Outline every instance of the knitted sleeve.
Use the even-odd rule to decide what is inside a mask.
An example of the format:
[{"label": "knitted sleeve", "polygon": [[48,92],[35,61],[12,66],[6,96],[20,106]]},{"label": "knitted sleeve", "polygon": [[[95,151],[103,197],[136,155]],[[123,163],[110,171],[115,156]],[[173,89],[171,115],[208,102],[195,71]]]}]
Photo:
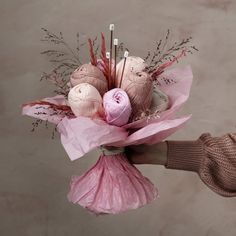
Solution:
[{"label": "knitted sleeve", "polygon": [[212,137],[207,133],[202,135],[201,135],[199,139],[195,141],[167,141],[168,146],[168,150],[166,168],[184,170],[197,172],[204,183],[211,189],[217,193],[223,196],[227,197],[231,197],[236,196],[236,133],[232,134],[227,134],[221,137]]}]

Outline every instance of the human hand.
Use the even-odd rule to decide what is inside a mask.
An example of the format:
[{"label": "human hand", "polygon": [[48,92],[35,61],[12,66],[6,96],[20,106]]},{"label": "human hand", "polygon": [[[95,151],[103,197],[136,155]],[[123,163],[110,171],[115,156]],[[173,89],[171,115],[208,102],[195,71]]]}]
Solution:
[{"label": "human hand", "polygon": [[148,145],[144,144],[140,145],[134,145],[126,147],[125,150],[126,153],[128,158],[132,164],[154,164],[165,165],[167,161],[167,144],[166,142],[162,142],[152,145]]}]

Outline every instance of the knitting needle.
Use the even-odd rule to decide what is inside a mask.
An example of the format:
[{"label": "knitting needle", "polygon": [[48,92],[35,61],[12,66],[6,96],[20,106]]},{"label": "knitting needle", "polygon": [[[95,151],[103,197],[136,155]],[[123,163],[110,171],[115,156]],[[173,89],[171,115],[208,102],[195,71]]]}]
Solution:
[{"label": "knitting needle", "polygon": [[112,51],[113,45],[113,38],[114,24],[110,24],[109,28],[110,32],[110,56],[109,71],[109,79],[111,83],[111,86],[113,86],[112,81],[112,74],[111,76],[112,70],[112,53],[113,49]]},{"label": "knitting needle", "polygon": [[123,66],[122,73],[119,85],[119,89],[121,86],[121,85],[123,77],[125,67],[127,58],[129,54],[128,50],[127,52],[126,50],[124,53],[124,62]]},{"label": "knitting needle", "polygon": [[117,57],[117,53],[118,39],[116,39],[118,38],[114,39],[115,52],[114,59],[115,57],[114,65],[115,63],[114,68],[114,85],[116,82],[116,71]]},{"label": "knitting needle", "polygon": [[[110,78],[111,78],[110,75],[111,72],[110,71],[111,69],[109,65],[108,71],[109,69],[108,74],[109,74],[108,83],[108,87],[110,90],[110,81],[111,83]],[[110,63],[110,52],[106,52],[106,58],[108,59],[108,63]]]}]

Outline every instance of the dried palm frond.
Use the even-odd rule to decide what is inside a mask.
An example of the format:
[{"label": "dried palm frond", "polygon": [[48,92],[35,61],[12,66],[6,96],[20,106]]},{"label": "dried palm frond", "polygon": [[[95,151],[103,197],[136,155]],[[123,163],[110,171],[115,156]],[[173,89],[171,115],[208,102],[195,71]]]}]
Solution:
[{"label": "dried palm frond", "polygon": [[101,33],[101,50],[100,57],[102,61],[103,72],[105,76],[107,79],[108,81],[109,79],[109,61],[106,57],[106,53],[105,38],[103,33]]},{"label": "dried palm frond", "polygon": [[92,40],[89,38],[88,41],[89,49],[90,57],[90,61],[92,65],[97,66],[97,59],[94,52]]}]

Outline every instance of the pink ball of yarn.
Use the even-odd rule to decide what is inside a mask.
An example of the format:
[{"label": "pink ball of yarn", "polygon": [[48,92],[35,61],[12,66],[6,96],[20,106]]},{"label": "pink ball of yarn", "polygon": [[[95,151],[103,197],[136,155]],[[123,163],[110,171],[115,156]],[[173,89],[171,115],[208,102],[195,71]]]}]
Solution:
[{"label": "pink ball of yarn", "polygon": [[99,92],[102,96],[103,96],[106,91],[108,90],[108,86],[107,81],[104,75],[101,70],[97,68],[97,67],[90,64],[85,64],[81,66],[73,72],[70,78],[70,82],[72,86],[72,87],[77,85],[81,83],[88,83],[94,86]]},{"label": "pink ball of yarn", "polygon": [[116,88],[107,92],[103,97],[103,106],[105,110],[105,114],[107,123],[118,126],[122,126],[128,123],[128,121],[132,111],[130,102],[128,96],[124,90],[117,88]]},{"label": "pink ball of yarn", "polygon": [[70,106],[73,112],[76,116],[95,117],[97,117],[101,115],[103,110],[102,105],[102,98],[100,94],[97,89],[93,86],[87,83],[82,83],[77,85],[71,89],[68,95],[68,103]]}]

